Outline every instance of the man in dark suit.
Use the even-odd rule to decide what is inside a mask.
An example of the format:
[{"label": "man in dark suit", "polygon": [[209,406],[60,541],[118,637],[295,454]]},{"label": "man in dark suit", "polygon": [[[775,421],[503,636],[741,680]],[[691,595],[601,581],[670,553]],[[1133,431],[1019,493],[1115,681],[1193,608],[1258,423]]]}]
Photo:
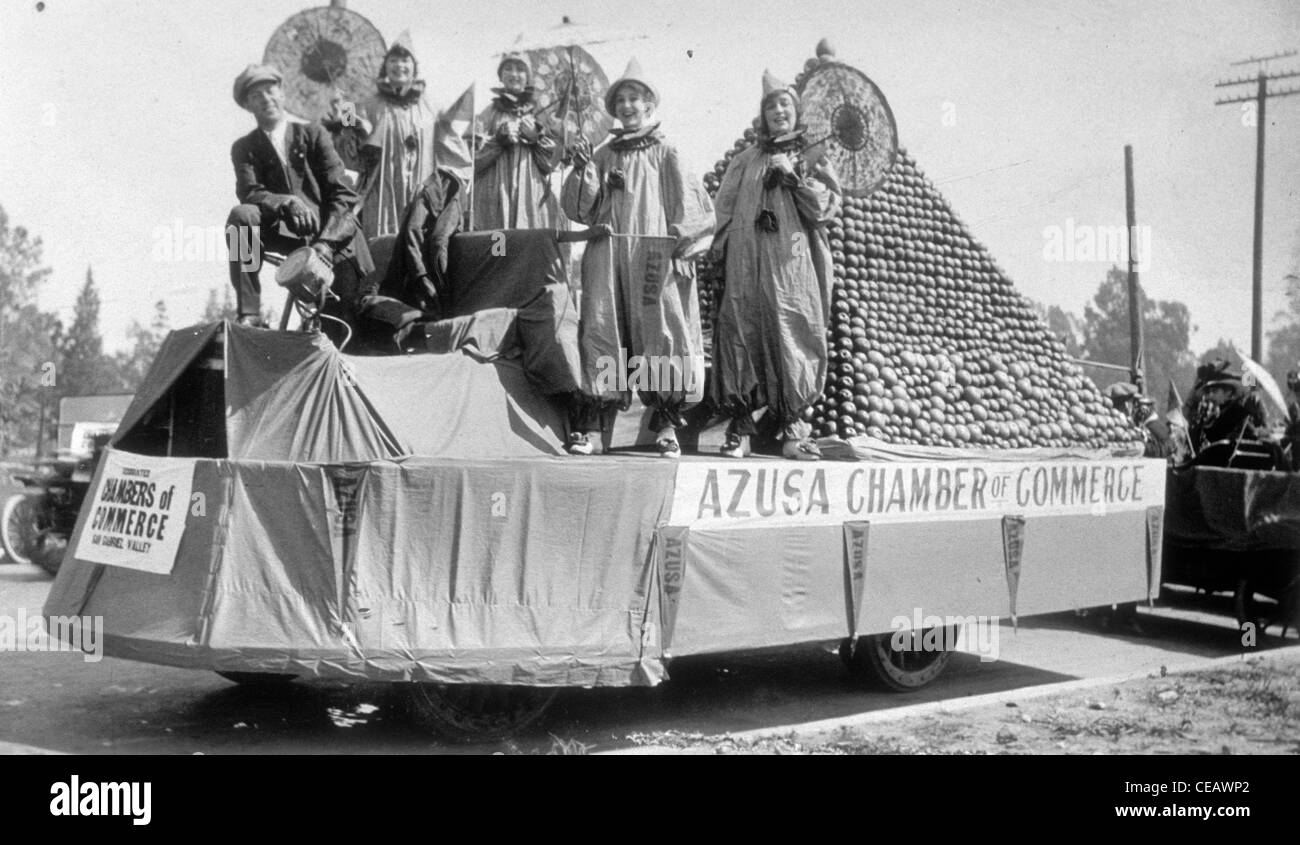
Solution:
[{"label": "man in dark suit", "polygon": [[320,125],[289,122],[284,106],[281,74],[272,66],[251,64],[236,78],[233,89],[234,100],[254,116],[259,127],[233,144],[232,154],[239,204],[232,209],[227,221],[228,242],[232,245],[229,274],[236,291],[240,324],[261,325],[259,277],[263,248],[284,254],[308,244],[331,264],[352,259],[362,279],[374,269],[364,237],[352,211],[359,197],[348,185],[344,165],[335,151],[328,132]]}]

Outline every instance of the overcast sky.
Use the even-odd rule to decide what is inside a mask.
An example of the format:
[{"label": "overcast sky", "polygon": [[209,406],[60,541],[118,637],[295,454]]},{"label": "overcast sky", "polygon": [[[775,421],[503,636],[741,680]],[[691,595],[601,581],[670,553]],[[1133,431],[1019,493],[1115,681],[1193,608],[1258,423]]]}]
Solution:
[{"label": "overcast sky", "polygon": [[[1229,62],[1300,47],[1300,3],[1290,0],[1219,3],[1146,0],[915,2],[731,1],[496,0],[486,4],[393,0],[350,0],[348,7],[372,20],[387,42],[408,28],[430,90],[446,103],[476,80],[483,95],[494,82],[495,59],[519,34],[557,25],[562,18],[643,35],[645,39],[591,47],[613,79],[634,53],[661,89],[663,127],[701,174],[726,150],[755,114],[763,68],[793,80],[821,36],[881,87],[897,120],[900,140],[1028,297],[1081,313],[1109,266],[1103,261],[1051,261],[1045,255],[1052,227],[1124,225],[1123,145],[1134,145],[1138,223],[1150,227],[1152,249],[1142,281],[1152,297],[1185,301],[1197,326],[1192,349],[1199,353],[1223,336],[1249,348],[1255,131],[1239,107],[1213,105],[1224,93],[1251,94],[1254,86],[1215,90],[1214,82],[1255,72]],[[229,146],[254,123],[229,97],[234,75],[260,58],[275,27],[305,6],[300,0],[45,0],[0,0],[0,201],[12,220],[42,237],[53,274],[39,301],[68,318],[89,264],[100,289],[106,347],[121,348],[131,319],[149,322],[154,300],[166,300],[173,327],[196,321],[211,289],[229,285],[223,261],[156,261],[155,229],[170,226],[219,226],[235,200]],[[1264,309],[1266,319],[1284,305],[1285,280],[1300,253],[1300,95],[1269,100],[1265,182]],[[1299,58],[1274,62],[1269,70],[1300,70]],[[1273,86],[1300,87],[1300,76]]]}]

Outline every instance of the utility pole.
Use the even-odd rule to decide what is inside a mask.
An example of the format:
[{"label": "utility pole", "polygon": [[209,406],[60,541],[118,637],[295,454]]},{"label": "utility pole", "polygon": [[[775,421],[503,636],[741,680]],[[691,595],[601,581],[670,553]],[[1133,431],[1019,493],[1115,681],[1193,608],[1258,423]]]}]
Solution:
[{"label": "utility pole", "polygon": [[1253,64],[1258,66],[1257,76],[1217,82],[1215,87],[1225,87],[1243,84],[1256,83],[1257,89],[1254,95],[1216,101],[1216,105],[1250,102],[1256,102],[1255,117],[1257,132],[1253,253],[1251,357],[1257,362],[1262,361],[1262,234],[1265,125],[1265,103],[1268,98],[1287,96],[1300,93],[1300,87],[1277,91],[1269,91],[1267,85],[1269,81],[1286,78],[1300,76],[1300,71],[1271,74],[1267,74],[1267,63],[1272,60],[1297,56],[1297,51],[1292,50],[1263,57],[1254,57],[1231,63],[1230,66]]},{"label": "utility pole", "polygon": [[1127,282],[1129,305],[1130,349],[1130,366],[1132,382],[1145,393],[1144,345],[1142,315],[1143,309],[1137,266],[1139,257],[1136,253],[1138,242],[1136,222],[1132,145],[1126,145],[1124,149],[1125,163],[1126,207],[1128,242],[1128,271]]}]

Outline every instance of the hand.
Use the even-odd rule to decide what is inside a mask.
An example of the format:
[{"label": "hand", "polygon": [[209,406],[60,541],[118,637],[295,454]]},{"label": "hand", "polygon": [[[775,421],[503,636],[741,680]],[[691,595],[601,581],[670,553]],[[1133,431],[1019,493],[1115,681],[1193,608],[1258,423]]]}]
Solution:
[{"label": "hand", "polygon": [[419,278],[419,282],[422,290],[430,302],[437,303],[439,300],[439,294],[437,288],[432,280],[429,276],[425,275]]},{"label": "hand", "polygon": [[518,136],[523,142],[531,144],[536,143],[539,135],[539,128],[535,118],[531,115],[527,115],[521,119],[518,129]]},{"label": "hand", "polygon": [[512,121],[507,121],[498,128],[496,135],[499,142],[506,146],[512,146],[518,143],[519,138],[517,125]]},{"label": "hand", "polygon": [[682,259],[686,252],[694,245],[692,239],[679,238],[674,248],[672,255],[673,259]]},{"label": "hand", "polygon": [[783,153],[776,153],[771,158],[770,163],[771,167],[787,175],[794,175],[795,171],[793,164],[787,154]]},{"label": "hand", "polygon": [[281,217],[295,234],[306,236],[315,234],[319,226],[319,220],[314,211],[304,202],[296,196],[289,196],[286,202],[281,205]]},{"label": "hand", "polygon": [[575,167],[585,167],[590,161],[592,157],[592,144],[584,137],[579,137],[570,144],[569,153]]},{"label": "hand", "polygon": [[322,241],[317,241],[309,245],[320,257],[328,265],[332,267],[334,262],[333,248],[328,244]]},{"label": "hand", "polygon": [[449,251],[446,245],[439,245],[435,257],[435,262],[440,275],[445,278],[448,266],[448,255]]},{"label": "hand", "polygon": [[590,240],[599,240],[611,237],[613,233],[612,225],[605,223],[600,223],[589,228],[587,232]]}]

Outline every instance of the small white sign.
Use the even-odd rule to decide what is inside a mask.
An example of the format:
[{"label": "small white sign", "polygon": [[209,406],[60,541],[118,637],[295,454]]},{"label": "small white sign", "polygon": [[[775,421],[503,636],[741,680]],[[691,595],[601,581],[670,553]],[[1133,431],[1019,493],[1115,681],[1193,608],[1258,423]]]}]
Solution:
[{"label": "small white sign", "polygon": [[77,559],[168,575],[173,568],[188,514],[194,467],[194,460],[143,456],[109,449],[103,455],[104,466],[75,553]]}]

